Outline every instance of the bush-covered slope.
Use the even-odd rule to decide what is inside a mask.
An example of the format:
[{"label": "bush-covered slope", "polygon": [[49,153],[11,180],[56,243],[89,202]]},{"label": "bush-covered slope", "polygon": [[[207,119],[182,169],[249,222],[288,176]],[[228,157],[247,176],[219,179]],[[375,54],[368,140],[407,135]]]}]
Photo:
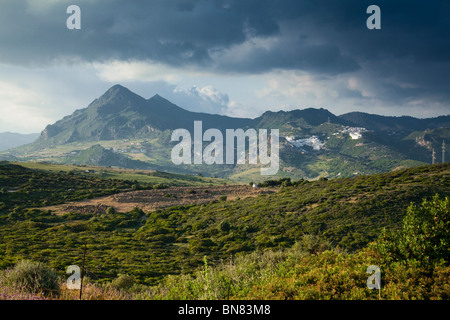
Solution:
[{"label": "bush-covered slope", "polygon": [[[260,249],[289,247],[306,234],[315,234],[328,241],[333,245],[350,250],[361,248],[379,236],[383,228],[394,230],[399,227],[406,209],[411,202],[419,203],[424,198],[436,194],[450,195],[450,164],[419,167],[383,174],[315,182],[299,181],[292,183],[287,180],[279,193],[254,198],[231,201],[215,201],[209,204],[178,207],[146,213],[136,209],[128,213],[116,213],[96,214],[92,213],[56,215],[52,212],[17,208],[12,211],[9,203],[0,218],[0,234],[2,238],[0,245],[0,267],[8,267],[22,259],[43,260],[59,270],[64,270],[68,265],[80,263],[83,244],[88,244],[87,265],[93,279],[112,279],[119,273],[133,274],[140,282],[149,283],[157,281],[167,274],[192,271],[199,265],[206,254],[213,262],[228,257],[236,253]],[[46,180],[43,176],[38,179],[41,183]],[[68,190],[72,187],[68,183],[64,188]],[[28,199],[25,204],[33,204]]]},{"label": "bush-covered slope", "polygon": [[[347,253],[332,247],[328,241],[324,241],[317,236],[305,235],[291,247],[286,249],[259,250],[237,255],[212,266],[206,255],[203,260],[203,265],[192,274],[168,275],[157,286],[148,286],[136,284],[134,275],[121,274],[113,281],[101,284],[89,282],[83,289],[83,298],[90,300],[119,300],[139,299],[198,300],[251,299],[266,300],[310,299],[403,300],[450,300],[450,258],[448,250],[450,238],[450,198],[436,195],[430,200],[425,200],[419,205],[409,205],[401,229],[391,233],[383,233],[379,238],[360,251],[353,253]],[[56,272],[37,262],[20,261],[16,266],[0,273],[0,299],[51,299],[72,300],[78,298],[78,290],[68,290],[63,277],[58,288]],[[221,229],[228,230],[229,226],[221,223]],[[377,269],[379,278],[370,273]]]}]

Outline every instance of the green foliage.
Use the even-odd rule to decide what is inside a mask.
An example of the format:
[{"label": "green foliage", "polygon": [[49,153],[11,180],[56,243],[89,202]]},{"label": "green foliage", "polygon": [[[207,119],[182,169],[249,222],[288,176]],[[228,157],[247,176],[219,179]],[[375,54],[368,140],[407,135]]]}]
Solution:
[{"label": "green foliage", "polygon": [[423,265],[429,266],[439,262],[450,263],[450,254],[449,250],[450,244],[450,199],[446,196],[443,200],[437,194],[430,200],[424,199],[422,203],[418,206],[412,204],[408,207],[406,215],[403,221],[403,225],[402,230],[388,235],[384,235],[383,241],[380,241],[380,250],[388,257],[396,261],[417,262]]},{"label": "green foliage", "polygon": [[[43,171],[51,173],[65,173],[69,176],[83,176],[93,178],[97,178],[117,180],[133,181],[133,184],[138,183],[141,189],[145,190],[153,188],[159,184],[166,187],[170,186],[190,186],[213,185],[221,185],[224,183],[230,183],[227,180],[219,179],[204,178],[190,175],[157,171],[121,169],[110,167],[101,167],[81,165],[65,165],[52,163],[32,162],[16,162],[20,166],[34,170]],[[111,142],[104,142],[107,144]]]},{"label": "green foliage", "polygon": [[378,253],[368,249],[355,253],[345,253],[338,250],[328,250],[315,254],[300,250],[301,246],[296,245],[286,250],[271,250],[240,255],[215,266],[206,265],[191,275],[167,276],[162,283],[151,288],[148,299],[195,300],[209,299],[220,300],[227,299],[236,300],[331,300],[358,300],[441,299],[449,299],[450,266],[436,266],[432,274],[426,272],[418,266],[405,266],[394,264],[382,266],[382,291],[367,289],[366,284],[368,276],[366,272],[368,266],[379,263]]},{"label": "green foliage", "polygon": [[[281,178],[277,180],[267,180],[258,184],[261,187],[275,187],[283,185],[284,186],[290,186],[295,185],[291,182],[291,178]],[[253,184],[254,183],[250,184],[253,185]]]}]

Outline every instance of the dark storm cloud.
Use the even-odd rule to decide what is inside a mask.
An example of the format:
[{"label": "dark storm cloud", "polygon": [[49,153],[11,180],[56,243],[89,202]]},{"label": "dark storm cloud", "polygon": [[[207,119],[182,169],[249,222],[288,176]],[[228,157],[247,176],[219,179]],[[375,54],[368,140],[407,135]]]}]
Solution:
[{"label": "dark storm cloud", "polygon": [[39,1],[40,5],[29,5],[30,0],[3,1],[0,10],[0,41],[3,45],[0,51],[0,61],[17,64],[46,63],[63,58],[78,58],[85,61],[100,61],[110,59],[148,59],[173,65],[191,64],[226,71],[263,71],[275,68],[300,69],[329,69],[332,73],[354,70],[357,63],[347,56],[342,56],[338,47],[323,43],[312,46],[302,44],[298,34],[282,47],[268,48],[264,51],[256,49],[251,56],[243,57],[242,64],[226,62],[223,66],[220,61],[213,61],[211,55],[244,43],[253,37],[267,38],[280,36],[280,21],[288,19],[298,19],[306,13],[302,10],[310,6],[309,2],[293,1],[236,0],[210,1],[127,1],[121,0],[77,1],[82,11],[82,31],[66,30],[65,23],[68,16],[65,11],[68,5],[75,1]]},{"label": "dark storm cloud", "polygon": [[[214,0],[142,1],[118,0],[40,1],[13,0],[0,2],[0,63],[45,65],[58,61],[107,61],[111,59],[130,60],[149,60],[182,67],[188,65],[214,72],[260,73],[278,69],[304,71],[314,75],[329,76],[352,73],[376,83],[385,100],[392,99],[400,103],[403,99],[427,96],[447,103],[450,99],[450,2],[444,1],[343,0],[339,1],[311,0]],[[66,29],[66,7],[72,4],[80,5],[82,12],[82,30],[76,31]],[[382,30],[368,30],[366,26],[366,8],[373,3],[381,7],[382,14]]]},{"label": "dark storm cloud", "polygon": [[[210,52],[223,50],[243,43],[250,37],[281,37],[280,24],[287,21],[293,29],[289,31],[292,37],[280,47],[270,48],[264,51],[254,49],[255,59],[251,64],[252,55],[245,60],[251,71],[255,69],[287,68],[298,69],[306,68],[309,62],[313,65],[323,64],[334,70],[337,64],[342,64],[341,71],[355,69],[356,61],[361,58],[381,59],[387,56],[398,57],[412,57],[422,61],[437,60],[448,61],[450,55],[449,40],[449,4],[444,1],[375,1],[382,8],[383,31],[368,31],[365,26],[367,6],[374,1],[348,0],[340,1],[308,0],[235,0],[207,1],[203,0],[151,1],[107,0],[89,1],[33,1],[17,0],[0,2],[0,23],[1,59],[5,62],[26,63],[32,61],[45,61],[66,56],[77,57],[89,61],[113,58],[124,59],[149,59],[175,64],[191,63],[205,65],[211,62]],[[82,31],[69,31],[65,27],[67,5],[77,3],[82,8]],[[315,46],[304,43],[301,36],[305,39],[314,38]],[[237,64],[236,69],[242,70],[245,65]],[[42,4],[28,5],[34,2]],[[296,52],[300,55],[297,61]]]},{"label": "dark storm cloud", "polygon": [[203,64],[209,61],[208,50],[224,48],[245,41],[246,37],[245,31],[246,25],[253,30],[255,35],[268,36],[278,32],[276,21],[272,19],[265,21],[264,7],[259,8],[253,0],[254,13],[246,13],[247,8],[240,5],[227,5],[227,1],[129,1],[121,0],[77,1],[82,11],[82,31],[66,30],[66,8],[75,1],[61,1],[45,6],[46,1],[41,1],[42,9],[38,10],[28,5],[28,0],[4,1],[0,9],[0,40],[3,45],[0,54],[1,61],[16,63],[45,62],[64,57],[77,57],[87,61],[96,61],[114,58],[121,59],[150,59],[167,63],[181,65],[186,63]]}]

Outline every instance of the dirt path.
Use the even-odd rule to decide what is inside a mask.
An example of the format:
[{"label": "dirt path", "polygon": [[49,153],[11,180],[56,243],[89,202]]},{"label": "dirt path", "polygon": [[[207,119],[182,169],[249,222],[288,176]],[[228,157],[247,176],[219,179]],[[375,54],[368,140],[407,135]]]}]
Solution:
[{"label": "dirt path", "polygon": [[51,210],[56,213],[74,212],[93,213],[104,213],[108,207],[112,207],[119,212],[127,212],[137,207],[147,212],[162,208],[183,205],[208,203],[214,200],[218,200],[222,196],[227,196],[227,200],[233,200],[239,198],[255,197],[261,194],[268,194],[276,192],[278,189],[254,188],[247,186],[235,185],[237,186],[219,186],[197,187],[174,187],[166,189],[145,190],[126,192],[99,198],[68,203],[60,205],[47,207],[43,209]]}]

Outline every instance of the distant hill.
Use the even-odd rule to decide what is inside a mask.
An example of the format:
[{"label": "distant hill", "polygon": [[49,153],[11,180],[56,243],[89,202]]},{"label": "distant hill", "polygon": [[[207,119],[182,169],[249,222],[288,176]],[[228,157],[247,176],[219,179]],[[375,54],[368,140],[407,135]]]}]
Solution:
[{"label": "distant hill", "polygon": [[[409,117],[390,117],[359,112],[354,112],[338,116],[323,108],[273,112],[269,111],[254,119],[229,117],[221,115],[193,112],[183,109],[157,94],[147,100],[120,85],[115,85],[85,108],[81,109],[46,127],[35,142],[1,153],[0,159],[19,161],[45,161],[64,164],[87,164],[105,166],[117,166],[125,168],[151,168],[162,171],[228,178],[239,182],[260,181],[268,178],[260,175],[259,165],[176,165],[171,162],[171,150],[177,144],[170,139],[173,130],[183,128],[193,133],[194,121],[202,121],[204,131],[210,128],[218,129],[225,135],[225,129],[280,129],[280,169],[277,176],[310,179],[346,177],[384,172],[431,163],[431,152],[435,149],[437,162],[442,161],[440,146],[444,140],[449,145],[450,116],[425,119]],[[444,157],[450,160],[450,153]],[[204,142],[203,148],[210,143]]]},{"label": "distant hill", "polygon": [[262,116],[257,118],[252,121],[251,126],[258,128],[272,128],[274,127],[284,129],[288,131],[293,128],[303,128],[313,126],[319,126],[325,123],[330,122],[343,125],[351,125],[350,122],[336,116],[327,110],[322,108],[320,109],[308,108],[303,110],[283,111],[274,112],[270,111],[265,112]]},{"label": "distant hill", "polygon": [[0,133],[0,151],[3,151],[30,143],[34,141],[38,138],[40,134],[36,133],[30,134],[24,134],[8,132],[2,132],[4,133]]},{"label": "distant hill", "polygon": [[420,119],[408,116],[395,117],[393,116],[386,116],[371,114],[360,112],[351,112],[338,117],[342,119],[362,127],[379,132],[385,131],[386,132],[404,132],[423,131],[427,129],[445,127],[450,129],[450,115],[437,117],[436,118]]},{"label": "distant hill", "polygon": [[100,145],[94,145],[88,149],[81,151],[75,156],[67,162],[69,163],[109,167],[109,166],[114,167],[141,169],[149,170],[152,169],[149,164],[141,161],[131,159],[121,154],[118,154],[110,150],[104,148]]},{"label": "distant hill", "polygon": [[[424,131],[414,131],[404,138],[402,140],[398,145],[400,149],[403,149],[405,153],[410,153],[412,157],[414,152],[416,157],[422,157],[423,161],[430,161],[432,158],[432,151],[435,150],[435,162],[442,162],[443,151],[442,146],[444,140],[448,145],[450,141],[450,128],[438,128],[436,129],[428,129]],[[447,146],[445,149],[445,156],[446,162],[450,160],[450,148]],[[429,151],[426,153],[420,152],[424,150],[424,149]]]}]

